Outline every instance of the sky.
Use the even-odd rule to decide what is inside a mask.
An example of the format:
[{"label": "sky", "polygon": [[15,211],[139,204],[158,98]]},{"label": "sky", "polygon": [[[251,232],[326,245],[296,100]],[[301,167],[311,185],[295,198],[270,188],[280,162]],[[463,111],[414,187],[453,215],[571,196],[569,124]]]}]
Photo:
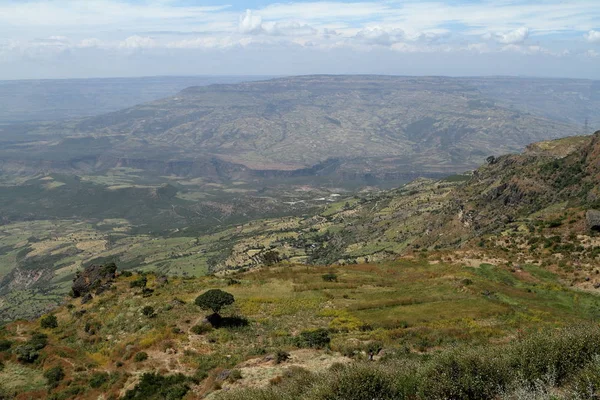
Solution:
[{"label": "sky", "polygon": [[0,0],[0,80],[124,76],[180,75],[262,75],[341,74],[447,75],[456,76],[509,75],[600,79],[600,0],[557,1],[475,0],[300,1],[240,0]]}]

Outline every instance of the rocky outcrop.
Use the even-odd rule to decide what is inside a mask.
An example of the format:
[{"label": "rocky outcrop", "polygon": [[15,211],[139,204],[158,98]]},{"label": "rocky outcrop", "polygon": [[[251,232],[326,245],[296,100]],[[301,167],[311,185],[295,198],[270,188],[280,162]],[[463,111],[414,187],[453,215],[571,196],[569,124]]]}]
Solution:
[{"label": "rocky outcrop", "polygon": [[101,292],[107,289],[107,285],[110,286],[110,284],[115,277],[117,268],[114,263],[103,265],[92,265],[77,273],[73,280],[72,291],[72,297],[84,297],[93,291],[102,288]]},{"label": "rocky outcrop", "polygon": [[595,231],[600,231],[600,211],[591,209],[587,211],[586,216],[586,221],[589,229]]}]

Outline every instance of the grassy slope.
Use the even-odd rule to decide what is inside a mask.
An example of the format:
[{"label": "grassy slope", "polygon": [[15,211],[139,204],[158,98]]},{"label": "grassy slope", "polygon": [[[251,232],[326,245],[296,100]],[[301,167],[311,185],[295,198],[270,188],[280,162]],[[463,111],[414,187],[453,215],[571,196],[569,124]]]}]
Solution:
[{"label": "grassy slope", "polygon": [[[291,364],[320,372],[336,362],[349,362],[347,356],[360,359],[370,346],[382,347],[386,354],[427,354],[458,344],[501,343],[513,337],[516,331],[538,330],[568,325],[597,318],[600,304],[596,296],[563,287],[553,274],[532,266],[515,273],[503,266],[482,265],[475,268],[423,258],[402,260],[374,265],[364,264],[335,267],[288,266],[267,268],[233,276],[186,279],[176,278],[161,287],[151,275],[148,286],[156,290],[149,298],[141,296],[138,289],[129,289],[129,282],[138,278],[119,278],[115,289],[98,296],[90,303],[82,306],[75,300],[55,311],[59,324],[58,328],[44,331],[51,338],[38,362],[32,365],[20,365],[10,352],[0,353],[6,366],[0,374],[2,383],[14,375],[39,377],[42,371],[56,365],[62,365],[72,386],[86,387],[94,372],[107,371],[112,377],[98,389],[86,389],[76,395],[78,399],[96,398],[100,392],[115,393],[133,386],[142,372],[183,373],[200,379],[191,387],[196,395],[206,394],[222,387],[242,387],[268,384],[269,380],[283,374]],[[236,303],[224,315],[241,315],[249,320],[249,327],[222,328],[200,335],[193,334],[189,329],[202,320],[204,313],[193,304],[193,299],[207,288],[221,288],[235,295]],[[331,350],[297,350],[292,339],[302,330],[321,327],[331,329]],[[39,329],[39,320],[14,322],[1,331],[0,336],[15,342],[14,347]],[[46,398],[47,392],[32,380],[14,381],[7,389],[21,392],[32,390],[21,398]],[[242,370],[242,378],[234,382],[215,382],[221,368]],[[291,361],[278,365],[263,358],[279,350],[288,350],[292,356]],[[141,314],[141,309],[148,305],[153,306],[157,314],[151,319]],[[321,276],[327,271],[337,273],[338,282],[325,282]],[[132,358],[140,350],[150,355],[147,361],[135,362]],[[86,333],[85,327],[96,322],[101,325],[95,334]],[[70,390],[63,382],[53,393]]]}]

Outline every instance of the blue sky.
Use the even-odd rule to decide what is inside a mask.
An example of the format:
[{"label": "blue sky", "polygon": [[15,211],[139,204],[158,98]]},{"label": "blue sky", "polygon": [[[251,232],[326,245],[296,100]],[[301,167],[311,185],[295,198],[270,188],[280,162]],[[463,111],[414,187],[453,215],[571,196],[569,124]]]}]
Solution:
[{"label": "blue sky", "polygon": [[419,0],[352,1],[322,0],[283,2],[263,0],[239,1],[149,0],[0,0],[0,79],[201,74],[233,74],[278,75],[324,73],[371,73],[425,75],[514,75],[600,78],[600,0],[559,1],[555,0],[527,1],[505,0]]}]

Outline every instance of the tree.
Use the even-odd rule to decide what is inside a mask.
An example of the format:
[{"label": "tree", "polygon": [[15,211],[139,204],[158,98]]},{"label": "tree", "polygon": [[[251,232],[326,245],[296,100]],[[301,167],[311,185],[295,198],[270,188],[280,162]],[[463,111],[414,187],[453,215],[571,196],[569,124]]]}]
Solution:
[{"label": "tree", "polygon": [[212,310],[214,314],[218,314],[222,308],[228,305],[233,304],[235,300],[233,295],[229,293],[223,291],[219,289],[211,289],[199,296],[195,300],[195,304],[201,308],[207,310]]}]

